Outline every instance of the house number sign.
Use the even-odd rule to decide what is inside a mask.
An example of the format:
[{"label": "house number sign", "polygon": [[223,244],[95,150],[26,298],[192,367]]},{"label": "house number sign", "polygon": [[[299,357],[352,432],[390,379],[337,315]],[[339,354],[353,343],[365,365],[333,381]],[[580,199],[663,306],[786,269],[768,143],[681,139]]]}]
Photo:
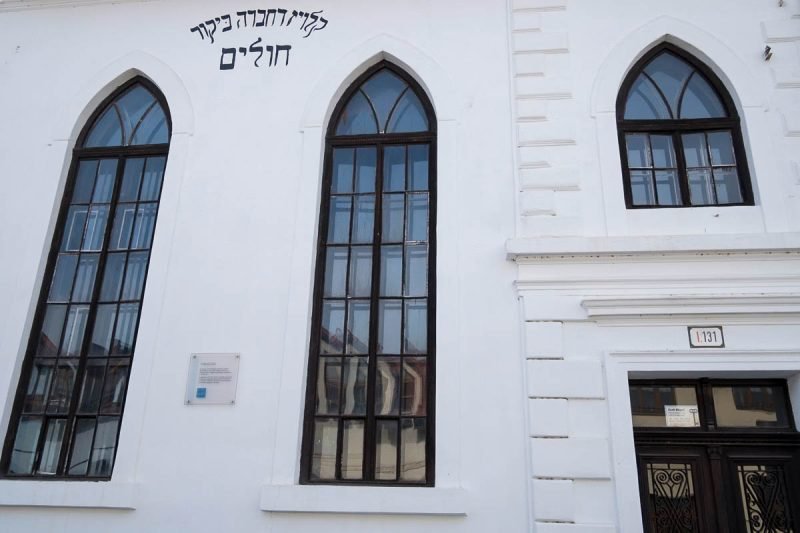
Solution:
[{"label": "house number sign", "polygon": [[688,331],[689,339],[691,348],[719,348],[724,347],[723,329],[721,326],[707,327],[695,327],[689,326]]}]

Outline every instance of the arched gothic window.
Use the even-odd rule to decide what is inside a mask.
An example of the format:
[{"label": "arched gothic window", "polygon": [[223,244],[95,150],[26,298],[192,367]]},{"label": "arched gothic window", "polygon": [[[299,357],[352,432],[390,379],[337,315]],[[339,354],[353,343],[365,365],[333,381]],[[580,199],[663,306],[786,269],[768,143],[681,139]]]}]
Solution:
[{"label": "arched gothic window", "polygon": [[143,297],[169,144],[171,126],[167,106],[160,92],[148,81],[137,77],[119,88],[99,106],[78,138],[60,211],[2,457],[2,473],[8,477],[79,479],[109,479],[112,472]]},{"label": "arched gothic window", "polygon": [[435,119],[432,106],[416,82],[392,64],[383,62],[370,69],[351,86],[336,107],[328,130],[322,197],[301,470],[301,483],[433,484],[433,464],[435,249]]},{"label": "arched gothic window", "polygon": [[731,98],[721,82],[708,67],[675,46],[665,43],[646,54],[633,68],[623,84],[617,102],[618,129],[623,167],[626,203],[629,208],[658,207],[686,207],[713,205],[752,205],[753,200],[738,114]]}]

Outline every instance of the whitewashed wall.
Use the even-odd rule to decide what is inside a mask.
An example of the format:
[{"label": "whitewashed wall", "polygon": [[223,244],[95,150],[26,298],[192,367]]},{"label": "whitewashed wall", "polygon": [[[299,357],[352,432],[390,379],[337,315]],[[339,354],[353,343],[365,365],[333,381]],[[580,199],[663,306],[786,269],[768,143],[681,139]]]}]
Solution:
[{"label": "whitewashed wall", "polygon": [[[0,144],[4,147],[0,161],[0,302],[0,430],[4,435],[74,140],[93,108],[121,82],[135,74],[147,75],[164,92],[172,113],[173,134],[135,359],[114,473],[110,483],[0,481],[0,531],[349,531],[524,531],[528,520],[521,347],[514,287],[515,267],[505,259],[504,242],[515,230],[506,2],[405,2],[401,5],[359,1],[287,2],[285,6],[211,1],[164,2],[3,2],[0,6]],[[297,487],[299,454],[324,135],[330,111],[348,84],[368,67],[383,58],[397,62],[421,82],[436,108],[439,136],[436,488]],[[183,401],[189,355],[194,352],[241,352],[237,404],[233,407],[185,407]],[[323,11],[329,26],[308,36],[280,28],[217,31],[214,45],[189,28],[225,13],[267,7]],[[289,66],[258,68],[238,57],[234,70],[219,71],[221,46],[249,46],[260,35],[267,44],[292,44]]]}]

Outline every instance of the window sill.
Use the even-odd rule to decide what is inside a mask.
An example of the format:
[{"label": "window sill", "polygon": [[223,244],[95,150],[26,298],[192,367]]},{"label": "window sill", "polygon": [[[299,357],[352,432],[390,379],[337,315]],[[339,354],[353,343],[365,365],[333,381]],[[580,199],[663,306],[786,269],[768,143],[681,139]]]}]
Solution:
[{"label": "window sill", "polygon": [[133,483],[66,481],[1,480],[0,485],[0,507],[50,507],[116,509],[133,510],[137,485]]},{"label": "window sill", "polygon": [[261,511],[293,513],[341,513],[374,514],[435,515],[464,516],[468,513],[466,491],[460,488],[418,487],[393,487],[294,485],[264,485],[261,490],[260,507]]}]

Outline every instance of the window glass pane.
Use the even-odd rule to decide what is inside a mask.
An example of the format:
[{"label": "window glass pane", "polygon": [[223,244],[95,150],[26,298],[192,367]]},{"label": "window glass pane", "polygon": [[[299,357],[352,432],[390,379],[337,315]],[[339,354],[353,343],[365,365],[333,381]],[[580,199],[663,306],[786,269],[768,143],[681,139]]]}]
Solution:
[{"label": "window glass pane", "polygon": [[104,159],[99,162],[98,171],[92,201],[94,203],[109,203],[112,198],[114,184],[116,176],[117,159]]},{"label": "window glass pane", "polygon": [[354,415],[358,416],[362,416],[366,414],[368,367],[368,357],[351,357],[344,359],[344,382],[342,414],[350,416]]},{"label": "window glass pane", "polygon": [[116,100],[115,103],[118,108],[122,121],[126,137],[126,144],[130,144],[130,139],[134,130],[144,115],[153,104],[154,99],[150,92],[140,85],[135,85]]},{"label": "window glass pane", "polygon": [[429,130],[428,122],[425,111],[419,99],[413,91],[409,89],[401,98],[391,116],[386,129],[387,133],[420,132]]},{"label": "window glass pane", "polygon": [[405,195],[401,194],[383,194],[382,217],[382,242],[399,242],[403,240],[404,210],[404,199]]},{"label": "window glass pane", "polygon": [[688,173],[690,192],[690,200],[692,205],[710,205],[714,204],[714,192],[711,174],[711,170],[701,169],[699,170],[690,170]]},{"label": "window glass pane", "polygon": [[356,196],[354,207],[355,211],[351,242],[356,243],[368,243],[373,241],[375,210],[375,195]]},{"label": "window glass pane", "polygon": [[730,168],[715,168],[713,171],[716,195],[718,204],[727,204],[742,203],[743,201],[739,184],[738,174],[734,166]]},{"label": "window glass pane", "polygon": [[624,118],[637,120],[670,119],[671,115],[667,106],[655,87],[644,75],[640,75],[633,84],[628,95],[625,108]]},{"label": "window glass pane", "polygon": [[100,294],[100,301],[114,301],[119,298],[120,290],[122,283],[124,269],[126,261],[126,253],[117,253],[115,254],[109,254],[106,259],[105,269]]},{"label": "window glass pane", "polygon": [[360,420],[345,420],[343,423],[343,435],[341,465],[341,473],[343,479],[362,479],[363,475],[364,422]]},{"label": "window glass pane", "polygon": [[408,216],[407,214],[408,225],[406,239],[408,241],[426,241],[428,238],[428,194],[425,193],[421,194],[408,194]]},{"label": "window glass pane", "polygon": [[66,425],[66,419],[51,419],[49,420],[37,473],[42,474],[54,474],[56,473]]},{"label": "window glass pane", "polygon": [[401,456],[400,479],[405,481],[424,482],[426,475],[426,419],[403,419],[401,423]]},{"label": "window glass pane", "polygon": [[121,299],[124,300],[141,300],[149,258],[149,252],[135,252],[129,254],[125,275],[125,279]]},{"label": "window glass pane", "polygon": [[330,243],[345,243],[349,242],[350,226],[351,198],[346,196],[336,196],[331,198],[330,209],[330,213],[327,242]]},{"label": "window glass pane", "polygon": [[404,357],[403,362],[402,416],[424,416],[426,412],[427,388],[427,359],[423,357]]},{"label": "window glass pane", "polygon": [[394,415],[399,415],[401,388],[400,374],[401,372],[400,357],[378,357],[376,371],[375,410],[375,414],[379,416]]},{"label": "window glass pane", "polygon": [[396,480],[397,476],[397,461],[398,429],[396,420],[377,420],[376,425],[375,480]]},{"label": "window glass pane", "polygon": [[401,300],[381,300],[379,303],[378,345],[377,349],[379,353],[392,353],[396,354],[400,353],[400,334],[402,313]]},{"label": "window glass pane", "polygon": [[64,362],[60,362],[56,368],[50,393],[48,397],[46,412],[49,414],[66,414],[70,407],[77,369],[78,365],[77,361],[68,361]]},{"label": "window glass pane", "polygon": [[124,142],[122,130],[118,115],[113,105],[106,109],[91,129],[84,144],[85,147],[97,147],[122,146]]},{"label": "window glass pane", "polygon": [[[632,385],[629,387],[634,427],[700,427],[697,393],[693,386],[649,385]],[[671,411],[680,414],[686,414],[689,418],[680,420],[674,416],[666,417],[667,407],[676,407],[676,406],[685,408],[678,411]]]},{"label": "window glass pane", "polygon": [[121,413],[127,387],[129,371],[129,359],[111,359],[108,364],[100,406],[100,412],[104,414],[117,414]]},{"label": "window glass pane", "polygon": [[345,303],[342,301],[325,301],[323,304],[320,337],[320,353],[343,353],[343,338],[345,311]]},{"label": "window glass pane", "polygon": [[718,427],[733,427],[752,428],[789,427],[786,409],[786,401],[783,387],[767,386],[735,385],[737,386],[715,386],[712,390]]},{"label": "window glass pane", "polygon": [[89,476],[110,476],[112,468],[116,447],[119,419],[115,417],[98,417],[97,430],[92,451],[89,472]]},{"label": "window glass pane", "polygon": [[364,354],[368,353],[369,347],[369,336],[370,304],[368,301],[351,301],[348,305],[348,328],[347,353],[352,354]]},{"label": "window glass pane", "polygon": [[122,183],[119,196],[119,202],[133,202],[137,200],[139,193],[139,188],[141,181],[142,173],[144,168],[145,158],[131,158],[126,161],[124,170]]},{"label": "window glass pane", "polygon": [[158,103],[147,112],[133,135],[133,138],[130,144],[135,145],[164,144],[169,142],[168,124],[163,110]]},{"label": "window glass pane", "polygon": [[715,132],[709,132],[707,136],[711,154],[712,165],[736,165],[732,139],[730,131],[717,131]]},{"label": "window glass pane", "polygon": [[89,347],[89,356],[105,356],[109,354],[111,347],[112,335],[118,307],[114,304],[104,304],[98,306],[97,309],[91,343]]},{"label": "window glass pane", "polygon": [[383,188],[384,192],[399,191],[404,191],[406,182],[405,165],[405,158],[406,146],[387,146],[384,150],[384,165]]},{"label": "window glass pane", "polygon": [[115,218],[111,234],[109,245],[110,250],[126,249],[129,247],[131,235],[136,216],[136,204],[119,204],[116,209]]},{"label": "window glass pane", "polygon": [[427,353],[427,300],[423,299],[416,300],[405,300],[405,307],[404,353]]},{"label": "window glass pane", "polygon": [[43,322],[36,353],[43,356],[56,355],[58,351],[67,310],[67,306],[63,305],[48,305]]},{"label": "window glass pane", "polygon": [[44,360],[40,359],[35,361],[30,376],[23,406],[23,412],[28,413],[40,413],[44,412],[45,404],[54,372],[54,366],[55,364],[53,360]]},{"label": "window glass pane", "polygon": [[85,475],[88,469],[90,455],[95,426],[95,418],[81,418],[76,420],[74,431],[72,448],[68,472],[69,475]]},{"label": "window glass pane", "polygon": [[316,396],[317,400],[316,409],[316,414],[327,415],[338,415],[340,407],[341,385],[341,358],[337,357],[321,357],[319,360],[319,367],[317,377],[317,381]]},{"label": "window glass pane", "polygon": [[58,257],[48,298],[48,302],[64,302],[69,301],[78,260],[78,255],[70,254],[60,254]]},{"label": "window glass pane", "polygon": [[102,205],[98,206],[92,206],[89,211],[82,246],[82,250],[87,251],[99,251],[102,249],[109,209],[108,205]]},{"label": "window glass pane", "polygon": [[626,134],[626,140],[628,163],[628,168],[643,167],[652,167],[647,134]]},{"label": "window glass pane", "polygon": [[163,175],[166,161],[166,157],[162,156],[160,157],[147,157],[139,201],[157,201],[160,197],[161,188],[163,179]]},{"label": "window glass pane", "polygon": [[69,356],[75,356],[80,355],[81,346],[83,341],[86,324],[89,308],[87,305],[72,305],[69,309],[65,331],[60,353]]},{"label": "window glass pane", "polygon": [[371,292],[372,266],[372,247],[353,247],[351,250],[350,275],[349,282],[349,296],[370,296]]},{"label": "window glass pane", "polygon": [[325,276],[324,283],[324,297],[336,296],[340,297],[345,295],[346,285],[346,278],[348,254],[348,249],[344,247],[328,247],[326,254]]},{"label": "window glass pane", "polygon": [[680,119],[691,119],[714,118],[727,117],[725,107],[710,84],[700,74],[695,74],[688,83],[681,106]]},{"label": "window glass pane", "polygon": [[314,436],[310,478],[313,480],[330,480],[335,479],[337,442],[338,430],[338,419],[326,418],[328,419],[316,419],[314,425]]},{"label": "window glass pane", "polygon": [[425,296],[427,293],[427,245],[406,246],[405,265],[404,296]]},{"label": "window glass pane", "polygon": [[71,203],[89,203],[94,186],[95,176],[97,172],[98,160],[86,160],[79,162],[78,170],[76,176],[73,191]]},{"label": "window glass pane", "polygon": [[644,70],[653,80],[664,95],[669,103],[674,116],[677,116],[678,100],[682,88],[686,80],[692,73],[694,69],[688,65],[685,61],[668,52],[663,52],[648,63]]},{"label": "window glass pane", "polygon": [[650,142],[652,146],[652,153],[654,166],[658,168],[676,168],[677,166],[674,151],[672,135],[650,135]]},{"label": "window glass pane", "polygon": [[336,129],[336,135],[374,134],[378,133],[378,128],[375,121],[375,117],[367,100],[361,92],[357,91],[350,100],[343,111]]},{"label": "window glass pane", "polygon": [[380,278],[380,296],[397,296],[401,295],[402,279],[402,262],[403,246],[381,246],[381,253]]},{"label": "window glass pane", "polygon": [[103,385],[106,363],[106,359],[89,359],[86,364],[78,409],[79,413],[88,414],[93,414],[97,412],[99,408]]},{"label": "window glass pane", "polygon": [[136,216],[136,223],[133,231],[130,248],[148,248],[151,246],[156,216],[158,208],[158,203],[139,204]]},{"label": "window glass pane", "polygon": [[694,133],[692,134],[686,134],[682,135],[682,139],[687,167],[708,167],[709,165],[705,134],[701,133]]},{"label": "window glass pane", "polygon": [[363,84],[361,88],[370,100],[377,115],[378,119],[379,129],[383,132],[386,128],[385,126],[390,113],[400,95],[407,87],[406,83],[399,78],[389,70],[384,69],[372,76]]},{"label": "window glass pane", "polygon": [[632,199],[633,205],[655,205],[655,198],[652,180],[652,172],[645,170],[631,170],[630,173]]},{"label": "window glass pane", "polygon": [[78,251],[80,248],[81,240],[86,222],[88,210],[88,206],[70,206],[64,226],[64,231],[60,251]]},{"label": "window glass pane", "polygon": [[331,190],[332,193],[348,193],[352,192],[353,183],[354,159],[354,149],[350,148],[337,148],[333,150],[333,170]]},{"label": "window glass pane", "polygon": [[655,172],[656,185],[659,205],[680,205],[681,203],[679,184],[677,171],[670,170],[666,171],[659,170]]},{"label": "window glass pane", "polygon": [[11,474],[18,474],[28,475],[32,473],[33,465],[42,424],[42,418],[24,416],[20,418],[12,450],[8,472]]},{"label": "window glass pane", "polygon": [[132,353],[139,310],[139,304],[121,304],[119,308],[116,326],[114,336],[112,343],[112,353],[126,355]]},{"label": "window glass pane", "polygon": [[72,298],[72,302],[86,302],[90,301],[92,296],[99,259],[99,254],[82,254],[79,263],[75,280]]},{"label": "window glass pane", "polygon": [[359,193],[370,193],[375,192],[376,162],[377,155],[375,147],[362,147],[357,149],[357,155],[356,182],[355,191]]},{"label": "window glass pane", "polygon": [[409,166],[408,187],[409,190],[428,190],[428,155],[429,149],[428,145],[410,145],[408,148],[408,162]]}]

